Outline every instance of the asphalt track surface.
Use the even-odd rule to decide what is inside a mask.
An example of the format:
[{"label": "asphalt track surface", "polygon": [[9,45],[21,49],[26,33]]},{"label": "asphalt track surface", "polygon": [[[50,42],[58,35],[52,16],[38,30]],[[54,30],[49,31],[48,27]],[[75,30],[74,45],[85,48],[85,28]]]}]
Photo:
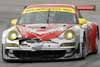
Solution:
[{"label": "asphalt track surface", "polygon": [[[93,4],[97,6],[96,11],[86,12],[82,12],[83,15],[84,13],[84,17],[85,17],[91,21],[98,22],[98,23],[100,27],[100,18],[99,20],[100,16],[100,9],[99,4],[100,6],[100,0],[0,0],[0,41],[1,43],[1,39],[2,35],[1,37],[2,31],[7,28],[8,28],[10,19],[18,17],[20,14],[20,13],[25,5],[33,3],[35,4],[36,3],[58,3],[73,4],[79,5],[88,4]],[[54,62],[33,62],[29,63],[31,62],[24,63],[20,62],[21,63],[7,63],[3,61],[2,62],[1,56],[1,52],[0,55],[0,67],[100,67],[100,43],[98,47],[99,49],[99,51],[97,55],[91,55],[86,58],[87,59],[79,60],[81,59],[77,60],[64,61]],[[1,47],[0,49],[1,51]]]}]

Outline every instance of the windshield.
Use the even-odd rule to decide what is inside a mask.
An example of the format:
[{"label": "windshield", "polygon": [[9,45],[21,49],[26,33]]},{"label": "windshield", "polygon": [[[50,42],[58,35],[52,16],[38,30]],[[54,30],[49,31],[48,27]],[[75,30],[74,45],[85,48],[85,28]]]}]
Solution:
[{"label": "windshield", "polygon": [[43,12],[35,12],[23,14],[19,20],[19,24],[35,24],[48,23],[64,23],[71,24],[76,23],[76,21],[75,14],[66,12],[52,11],[47,11]]}]

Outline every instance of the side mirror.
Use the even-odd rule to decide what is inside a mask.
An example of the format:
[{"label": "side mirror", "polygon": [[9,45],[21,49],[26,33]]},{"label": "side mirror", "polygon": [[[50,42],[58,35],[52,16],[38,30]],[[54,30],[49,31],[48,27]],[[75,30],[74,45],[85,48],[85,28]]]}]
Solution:
[{"label": "side mirror", "polygon": [[17,19],[12,19],[11,21],[11,25],[16,25],[17,21]]},{"label": "side mirror", "polygon": [[79,18],[79,25],[82,25],[87,23],[87,20],[83,18]]}]

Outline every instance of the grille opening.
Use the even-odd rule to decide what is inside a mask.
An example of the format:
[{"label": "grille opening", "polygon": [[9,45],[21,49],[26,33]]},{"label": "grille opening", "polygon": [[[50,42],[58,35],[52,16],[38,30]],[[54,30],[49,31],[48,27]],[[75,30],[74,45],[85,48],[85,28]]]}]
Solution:
[{"label": "grille opening", "polygon": [[36,52],[28,51],[14,51],[13,53],[16,57],[23,58],[58,58],[64,56],[66,52],[65,50],[56,50],[58,51],[54,50],[56,51],[34,51]]}]

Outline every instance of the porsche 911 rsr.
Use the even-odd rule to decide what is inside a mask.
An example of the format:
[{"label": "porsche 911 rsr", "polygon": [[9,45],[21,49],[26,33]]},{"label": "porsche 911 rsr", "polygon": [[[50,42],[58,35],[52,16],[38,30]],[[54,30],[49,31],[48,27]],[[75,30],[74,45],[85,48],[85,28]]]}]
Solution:
[{"label": "porsche 911 rsr", "polygon": [[90,53],[97,53],[98,48],[97,48],[99,37],[99,27],[95,22],[91,22],[87,20],[80,15],[80,10],[94,10],[95,8],[95,6],[89,5],[81,6],[77,6],[65,4],[35,4],[27,6],[26,6],[23,11],[21,16],[17,19],[13,19],[11,22],[12,26],[4,31],[3,30],[2,39],[2,59],[7,61],[8,60],[46,60],[46,59],[50,60],[65,59],[80,58],[84,58]]}]

